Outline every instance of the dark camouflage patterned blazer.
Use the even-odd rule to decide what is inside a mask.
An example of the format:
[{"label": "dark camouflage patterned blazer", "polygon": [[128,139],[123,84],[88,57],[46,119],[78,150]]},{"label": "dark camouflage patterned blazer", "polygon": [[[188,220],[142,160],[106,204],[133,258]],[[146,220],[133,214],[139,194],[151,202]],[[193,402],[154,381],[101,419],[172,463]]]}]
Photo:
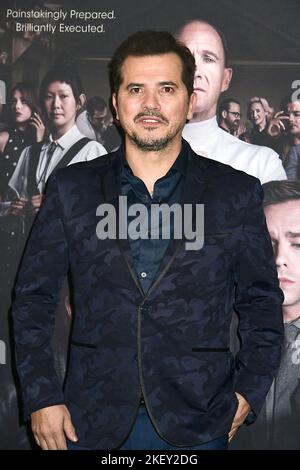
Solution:
[{"label": "dark camouflage patterned blazer", "polygon": [[[40,408],[63,403],[68,405],[81,446],[103,449],[117,448],[127,438],[136,417],[142,391],[150,417],[159,435],[174,445],[191,446],[225,435],[229,430],[238,404],[234,391],[241,393],[251,405],[253,420],[259,411],[279,365],[282,334],[282,293],[278,285],[271,244],[261,206],[262,190],[258,180],[228,166],[197,155],[188,147],[188,166],[184,189],[183,203],[205,203],[205,246],[199,251],[186,250],[184,240],[171,240],[156,280],[145,297],[134,272],[128,240],[98,240],[95,227],[100,220],[95,211],[101,202],[114,203],[118,214],[118,197],[121,193],[120,171],[123,155],[121,150],[86,163],[79,163],[57,171],[50,179],[44,204],[36,220],[19,274],[13,311],[18,371],[22,385],[25,416]],[[73,294],[73,326],[71,335],[70,358],[65,388],[63,392],[55,373],[50,343],[60,286],[68,271],[70,276]],[[229,334],[233,305],[239,315],[242,346],[235,360],[229,350]]]}]

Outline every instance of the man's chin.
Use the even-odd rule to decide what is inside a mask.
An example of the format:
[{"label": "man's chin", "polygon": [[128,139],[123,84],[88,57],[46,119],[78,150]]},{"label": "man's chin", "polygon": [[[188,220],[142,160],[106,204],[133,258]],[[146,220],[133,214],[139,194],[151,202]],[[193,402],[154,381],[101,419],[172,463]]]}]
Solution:
[{"label": "man's chin", "polygon": [[168,145],[172,139],[169,137],[162,138],[158,139],[141,139],[136,136],[131,136],[131,140],[136,146],[139,150],[147,152],[164,150]]}]

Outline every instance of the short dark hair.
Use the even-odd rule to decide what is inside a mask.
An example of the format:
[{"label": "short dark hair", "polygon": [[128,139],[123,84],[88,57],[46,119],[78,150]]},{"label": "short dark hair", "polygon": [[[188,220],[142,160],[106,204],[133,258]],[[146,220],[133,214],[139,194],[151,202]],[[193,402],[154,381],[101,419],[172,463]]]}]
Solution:
[{"label": "short dark hair", "polygon": [[228,58],[229,54],[228,45],[226,37],[224,33],[217,25],[210,21],[205,19],[199,18],[195,19],[192,19],[188,21],[181,27],[179,31],[176,35],[176,37],[179,37],[182,30],[187,26],[192,23],[203,23],[208,25],[212,27],[220,37],[223,49],[224,57],[224,62],[225,68],[227,68],[229,64],[229,60]]},{"label": "short dark hair", "polygon": [[288,110],[288,105],[296,101],[300,101],[300,97],[297,97],[297,99],[293,99],[292,94],[293,93],[291,93],[284,96],[281,101],[281,110],[283,110],[286,114]]},{"label": "short dark hair", "polygon": [[268,206],[272,204],[278,204],[294,200],[300,200],[300,181],[293,181],[286,180],[282,181],[271,181],[267,183],[263,184],[264,196],[263,205],[264,207]]},{"label": "short dark hair", "polygon": [[48,72],[41,82],[39,95],[41,106],[43,103],[43,101],[46,95],[47,89],[50,84],[57,81],[59,82],[68,84],[71,88],[75,99],[77,101],[83,92],[83,88],[81,79],[74,65],[57,65],[48,71]]},{"label": "short dark hair", "polygon": [[107,105],[105,101],[102,97],[98,96],[94,96],[94,97],[89,98],[86,103],[86,108],[87,112],[91,115],[97,110],[103,112],[107,107]]},{"label": "short dark hair", "polygon": [[110,80],[112,93],[117,93],[121,84],[123,79],[122,74],[122,66],[126,58],[130,56],[137,57],[175,53],[180,58],[182,65],[182,80],[187,89],[189,97],[193,92],[194,86],[195,64],[195,60],[188,48],[174,38],[170,33],[163,31],[139,31],[128,37],[116,50],[109,65]]},{"label": "short dark hair", "polygon": [[218,119],[221,120],[222,118],[222,113],[224,110],[228,112],[230,103],[235,103],[240,106],[240,102],[234,98],[233,98],[229,97],[231,98],[226,98],[221,101],[218,108]]},{"label": "short dark hair", "polygon": [[40,112],[36,92],[32,84],[28,82],[17,82],[14,86],[11,93],[11,103],[13,100],[13,96],[15,92],[15,91],[19,91],[29,107],[33,113],[35,112],[39,114]]}]

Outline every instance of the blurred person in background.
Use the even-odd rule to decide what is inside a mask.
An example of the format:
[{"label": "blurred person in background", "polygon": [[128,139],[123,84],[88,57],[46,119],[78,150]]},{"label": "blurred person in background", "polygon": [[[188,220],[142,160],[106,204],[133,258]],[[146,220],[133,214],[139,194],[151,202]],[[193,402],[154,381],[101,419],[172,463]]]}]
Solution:
[{"label": "blurred person in background", "polygon": [[241,115],[242,117],[240,103],[234,98],[226,98],[222,100],[218,108],[218,122],[220,128],[234,136],[238,137],[245,132],[245,125],[241,124]]},{"label": "blurred person in background", "polygon": [[80,132],[92,140],[95,140],[99,142],[105,147],[108,152],[112,152],[118,148],[121,142],[120,136],[114,123],[112,116],[104,99],[99,96],[94,96],[87,100],[86,106],[86,110],[79,114],[76,120],[76,124]]},{"label": "blurred person in background", "polygon": [[23,82],[19,82],[13,88],[11,96],[11,121],[8,129],[0,133],[0,193],[2,200],[6,194],[8,182],[14,171],[22,152],[25,147],[34,143],[42,141],[45,133],[45,127],[41,117],[38,102],[34,88],[31,83]]}]

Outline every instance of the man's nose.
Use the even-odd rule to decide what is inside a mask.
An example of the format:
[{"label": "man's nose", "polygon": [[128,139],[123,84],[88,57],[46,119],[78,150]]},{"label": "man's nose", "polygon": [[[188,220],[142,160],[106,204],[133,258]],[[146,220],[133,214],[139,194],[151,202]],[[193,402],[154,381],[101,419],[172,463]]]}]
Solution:
[{"label": "man's nose", "polygon": [[55,95],[53,101],[53,108],[55,109],[60,107],[60,99],[58,95]]},{"label": "man's nose", "polygon": [[144,98],[142,103],[143,109],[160,109],[160,102],[158,94],[155,90],[151,91],[149,90],[145,92]]},{"label": "man's nose", "polygon": [[292,124],[295,122],[295,117],[293,113],[290,113],[289,116],[289,123]]},{"label": "man's nose", "polygon": [[196,61],[196,68],[194,80],[195,86],[197,85],[197,80],[201,80],[203,77],[203,65],[201,61],[197,60]]},{"label": "man's nose", "polygon": [[275,252],[275,258],[276,266],[279,267],[283,266],[287,266],[287,260],[286,251],[282,245],[280,244],[279,243],[276,247]]},{"label": "man's nose", "polygon": [[19,100],[18,99],[15,103],[15,108],[16,110],[21,109],[22,105],[21,101]]}]

